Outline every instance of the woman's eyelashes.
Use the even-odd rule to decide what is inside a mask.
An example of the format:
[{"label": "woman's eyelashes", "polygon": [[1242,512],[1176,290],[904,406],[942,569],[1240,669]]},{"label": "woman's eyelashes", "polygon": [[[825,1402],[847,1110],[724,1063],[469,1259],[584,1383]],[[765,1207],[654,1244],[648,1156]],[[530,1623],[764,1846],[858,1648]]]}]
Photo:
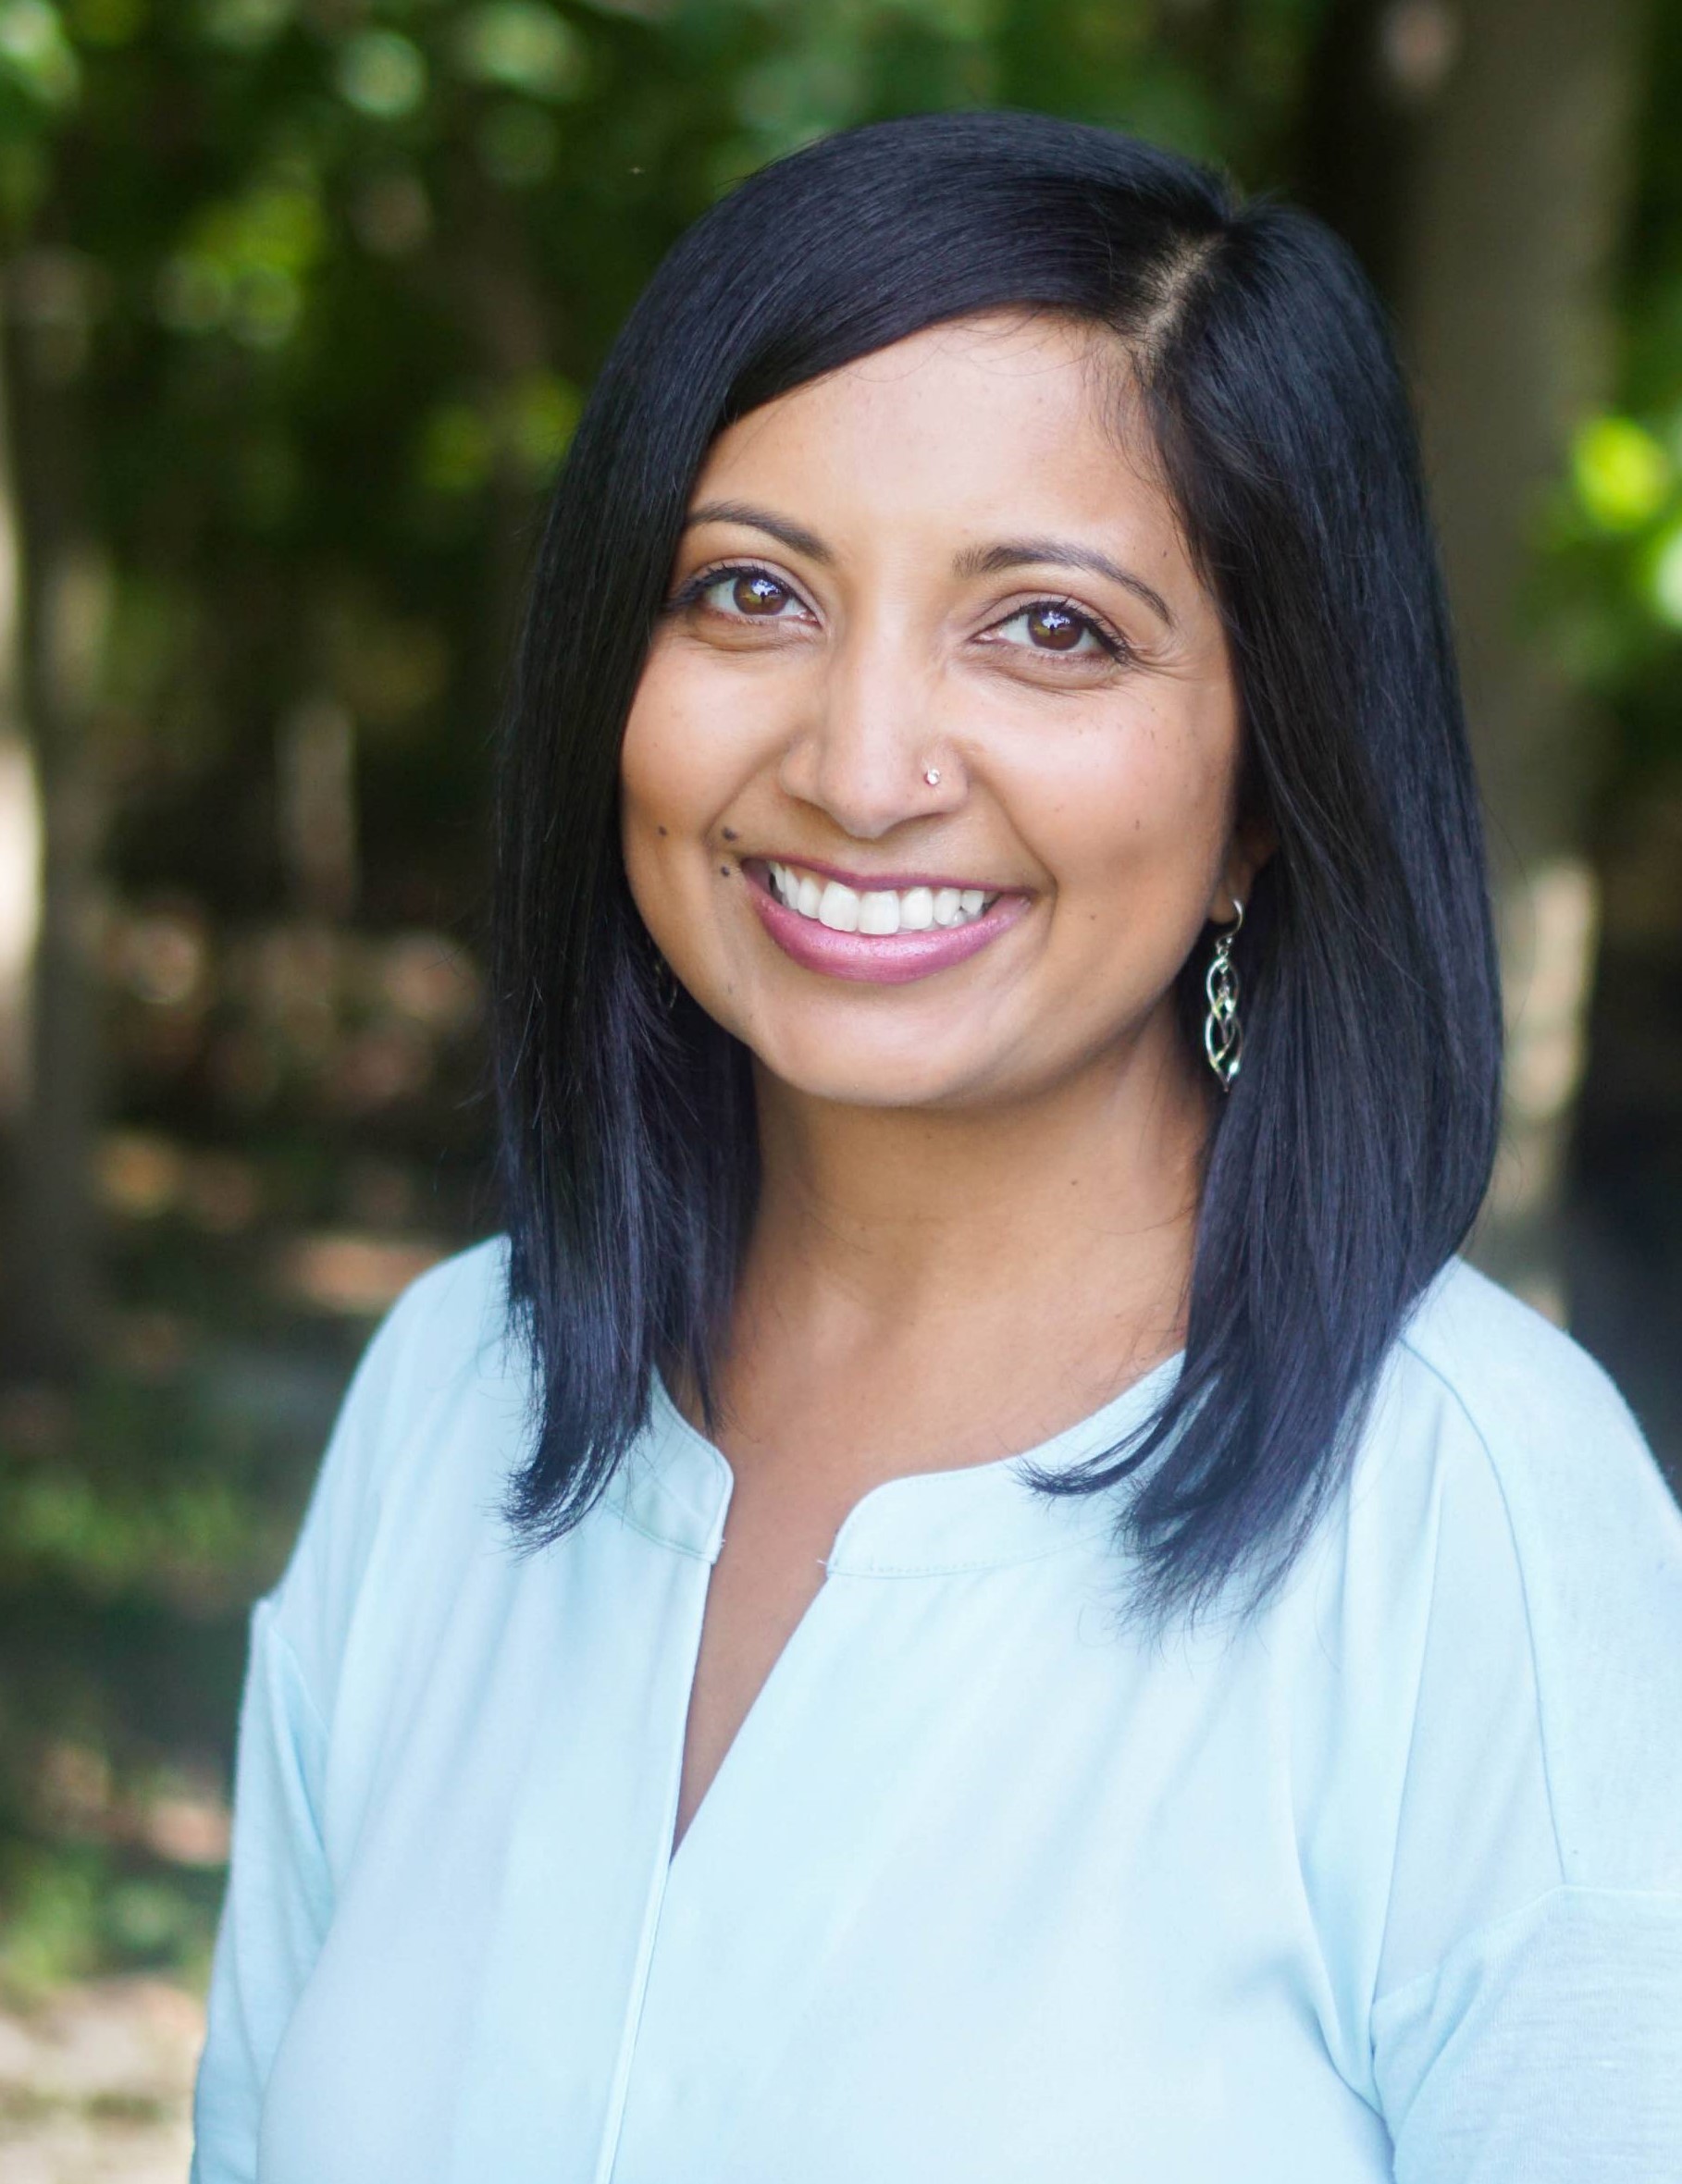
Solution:
[{"label": "woman's eyelashes", "polygon": [[[1020,652],[1055,666],[1063,663],[1089,667],[1095,662],[1125,663],[1135,656],[1127,639],[1091,611],[1066,598],[1049,597],[1020,603],[974,634],[971,641],[994,648]],[[671,598],[669,612],[699,611],[742,630],[816,622],[816,612],[788,579],[760,564],[731,563],[702,568],[685,581]]]},{"label": "woman's eyelashes", "polygon": [[811,609],[788,582],[769,570],[754,564],[732,564],[699,570],[681,586],[670,603],[674,613],[697,608],[741,626],[768,625],[810,616]]},{"label": "woman's eyelashes", "polygon": [[[979,641],[1031,651],[1050,660],[1091,660],[1100,659],[1117,661],[1132,658],[1132,648],[1120,634],[1070,599],[1045,598],[1013,609],[1008,614],[979,633]],[[1018,636],[1008,635],[1010,631],[1020,631]]]}]

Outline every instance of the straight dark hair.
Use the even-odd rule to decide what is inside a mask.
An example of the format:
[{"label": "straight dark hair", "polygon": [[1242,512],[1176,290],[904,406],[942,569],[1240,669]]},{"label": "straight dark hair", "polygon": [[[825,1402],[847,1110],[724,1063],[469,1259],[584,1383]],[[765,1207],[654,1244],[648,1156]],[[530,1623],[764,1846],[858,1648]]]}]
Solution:
[{"label": "straight dark hair", "polygon": [[[534,1450],[508,1487],[507,1516],[526,1547],[556,1539],[590,1508],[646,1421],[656,1370],[686,1372],[715,1420],[715,1363],[757,1196],[760,1154],[747,1051],[687,998],[662,1006],[656,955],[626,886],[617,827],[620,746],[697,475],[714,436],[744,413],[876,349],[963,315],[1024,306],[1112,328],[1121,340],[1195,564],[1224,621],[1245,732],[1245,798],[1276,838],[1237,944],[1247,1043],[1206,1153],[1182,1371],[1147,1426],[1080,1471],[1035,1482],[1050,1493],[1094,1494],[1134,1476],[1120,1520],[1138,1605],[1157,1618],[1206,1604],[1237,1574],[1252,1605],[1278,1585],[1346,1467],[1387,1350],[1476,1215],[1494,1157],[1500,1051],[1497,981],[1476,790],[1413,426],[1380,309],[1349,252],[1317,221],[1124,135],[1022,113],[922,116],[836,135],[757,173],[695,224],[664,260],[614,345],[581,421],[545,525],[512,680],[501,765],[493,946],[494,1044],[513,1321],[534,1363]],[[1203,949],[1179,981],[1187,1035],[1196,1035]]]}]

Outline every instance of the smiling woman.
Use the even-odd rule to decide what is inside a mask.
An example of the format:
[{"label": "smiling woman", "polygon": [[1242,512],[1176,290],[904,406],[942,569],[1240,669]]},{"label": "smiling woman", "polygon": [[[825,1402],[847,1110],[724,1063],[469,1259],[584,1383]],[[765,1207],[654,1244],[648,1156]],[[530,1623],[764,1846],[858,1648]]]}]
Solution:
[{"label": "smiling woman", "polygon": [[287,1573],[254,1612],[232,1855],[198,2096],[197,2184],[996,2184],[1107,2178],[1144,2184],[1642,2184],[1682,2168],[1682,1793],[1675,1739],[1682,1528],[1619,1398],[1583,1354],[1454,1258],[1489,1178],[1499,1018],[1474,788],[1407,407],[1371,296],[1324,229],[1125,138],[1017,115],[908,120],[822,142],[751,179],[682,240],[630,319],[583,419],[538,555],[506,731],[497,914],[498,1065],[509,1232],[414,1286],[359,1369]]}]

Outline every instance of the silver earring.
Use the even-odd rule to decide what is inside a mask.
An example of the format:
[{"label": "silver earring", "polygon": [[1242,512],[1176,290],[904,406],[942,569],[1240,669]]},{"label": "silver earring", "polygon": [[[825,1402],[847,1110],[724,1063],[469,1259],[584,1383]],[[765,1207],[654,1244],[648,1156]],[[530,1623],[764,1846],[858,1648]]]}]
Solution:
[{"label": "silver earring", "polygon": [[1243,1030],[1238,1010],[1239,979],[1231,959],[1231,946],[1243,924],[1243,904],[1234,895],[1234,921],[1229,929],[1218,935],[1206,978],[1208,1008],[1204,1029],[1204,1043],[1206,1058],[1224,1092],[1229,1092],[1240,1071],[1243,1045]]},{"label": "silver earring", "polygon": [[940,771],[936,768],[931,767],[925,770],[922,777],[927,785],[934,787],[939,784],[941,778]]}]

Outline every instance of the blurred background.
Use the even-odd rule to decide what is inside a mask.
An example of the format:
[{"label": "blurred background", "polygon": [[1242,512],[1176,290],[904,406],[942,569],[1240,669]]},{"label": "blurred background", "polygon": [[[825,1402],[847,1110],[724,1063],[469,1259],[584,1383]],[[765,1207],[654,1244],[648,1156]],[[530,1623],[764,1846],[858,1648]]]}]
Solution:
[{"label": "blurred background", "polygon": [[494,1228],[480,1067],[488,751],[520,591],[547,488],[603,348],[665,245],[716,193],[769,156],[853,121],[930,107],[1018,105],[1132,129],[1312,204],[1352,240],[1390,302],[1419,396],[1497,853],[1513,1044],[1506,1143],[1477,1255],[1582,1339],[1619,1377],[1674,1479],[1682,1462],[1682,0],[0,0],[0,2169],[15,2183],[184,2175],[184,2100],[228,1840],[228,1771],[249,1601],[279,1570],[348,1370],[379,1311],[428,1262]]}]

